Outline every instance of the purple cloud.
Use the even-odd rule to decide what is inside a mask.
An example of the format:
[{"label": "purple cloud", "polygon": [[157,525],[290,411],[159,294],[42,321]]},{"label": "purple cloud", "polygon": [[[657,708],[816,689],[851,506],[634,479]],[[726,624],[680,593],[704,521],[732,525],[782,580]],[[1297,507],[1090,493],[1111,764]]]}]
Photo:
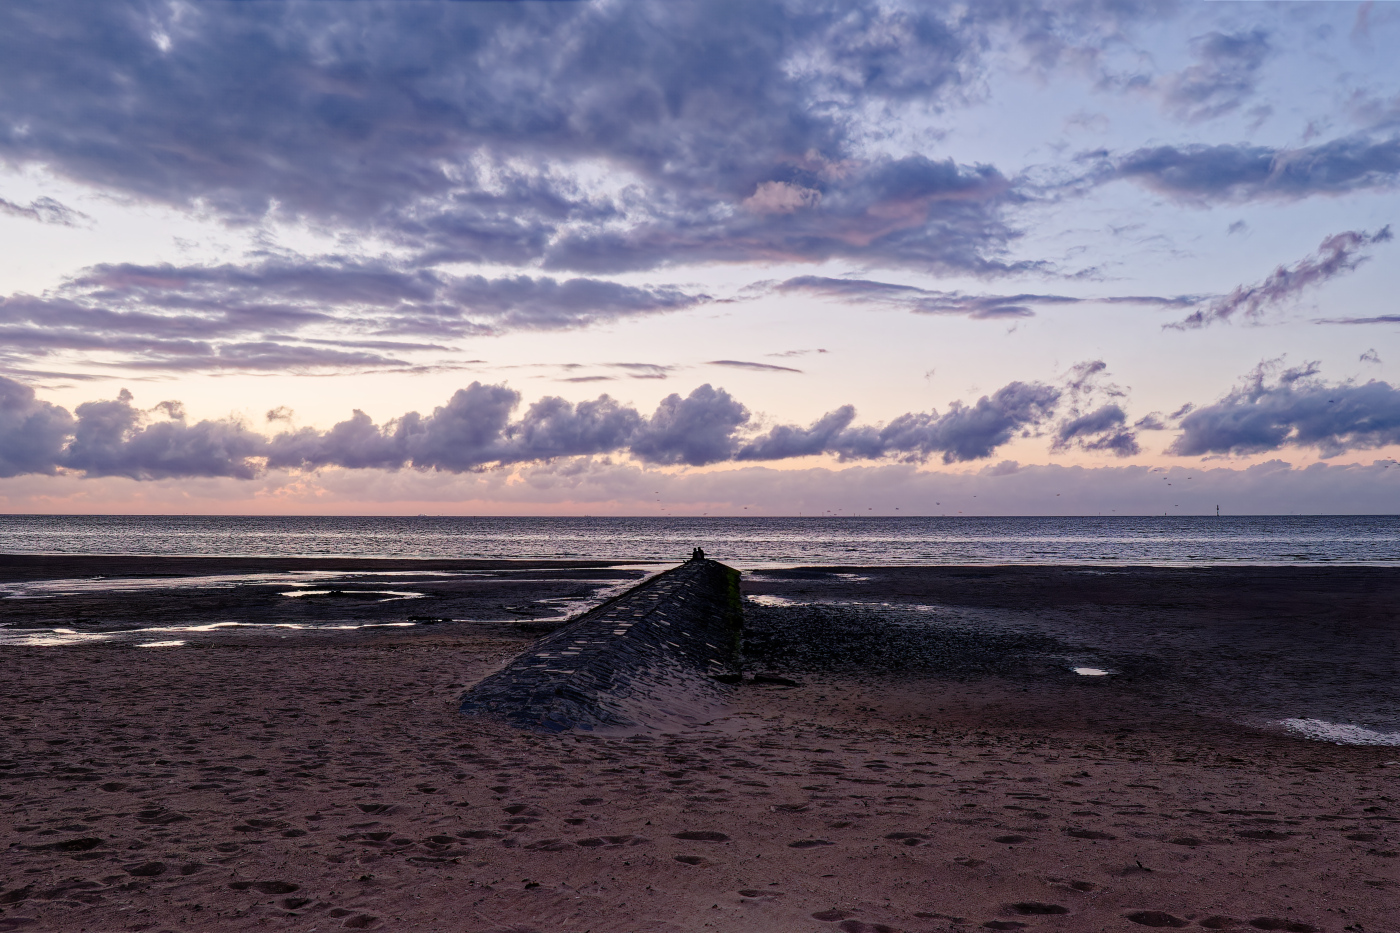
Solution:
[{"label": "purple cloud", "polygon": [[1288,446],[1317,448],[1324,457],[1336,456],[1350,450],[1371,449],[1400,443],[1400,390],[1383,381],[1329,383],[1319,378],[1316,364],[1284,369],[1276,362],[1259,365],[1240,385],[1217,402],[1193,410],[1180,420],[1181,433],[1168,450],[1177,455],[1229,454],[1244,455],[1275,451]]},{"label": "purple cloud", "polygon": [[1329,236],[1322,241],[1317,252],[1298,261],[1291,266],[1278,266],[1263,282],[1248,286],[1240,285],[1228,295],[1212,301],[1207,307],[1197,310],[1180,322],[1166,326],[1178,328],[1200,328],[1215,322],[1227,321],[1238,314],[1255,320],[1271,308],[1297,297],[1301,293],[1355,269],[1370,257],[1365,253],[1369,248],[1392,239],[1391,227],[1387,226],[1374,233],[1362,231],[1347,231]]},{"label": "purple cloud", "polygon": [[1205,205],[1219,202],[1234,203],[1261,200],[1295,200],[1316,195],[1339,195],[1361,190],[1393,187],[1400,178],[1400,136],[1378,139],[1359,134],[1315,146],[1285,149],[1243,144],[1164,146],[1139,149],[1117,158],[1104,153],[1095,154],[1102,164],[1095,174],[1096,181],[1127,179],[1182,202]]},{"label": "purple cloud", "polygon": [[45,296],[14,295],[0,300],[0,337],[18,358],[40,357],[63,351],[93,351],[100,360],[117,367],[174,370],[275,370],[403,368],[410,354],[449,350],[440,340],[524,330],[560,330],[641,315],[673,312],[708,302],[710,297],[667,286],[630,286],[602,280],[520,276],[456,276],[380,262],[328,257],[319,259],[277,259],[246,266],[101,265],[87,269]]},{"label": "purple cloud", "polygon": [[1247,32],[1231,33],[1211,32],[1193,41],[1196,63],[1162,80],[1163,103],[1177,118],[1193,123],[1218,117],[1235,110],[1254,92],[1259,70],[1271,50],[1267,32],[1257,28]]},{"label": "purple cloud", "polygon": [[1034,316],[1036,307],[1101,303],[1169,307],[1189,306],[1197,302],[1195,297],[1123,296],[1088,298],[1051,294],[978,295],[931,290],[918,287],[863,279],[846,279],[815,276],[798,276],[774,286],[779,293],[797,293],[813,295],[851,303],[890,306],[920,314],[965,316],[976,319],[1020,318]]}]

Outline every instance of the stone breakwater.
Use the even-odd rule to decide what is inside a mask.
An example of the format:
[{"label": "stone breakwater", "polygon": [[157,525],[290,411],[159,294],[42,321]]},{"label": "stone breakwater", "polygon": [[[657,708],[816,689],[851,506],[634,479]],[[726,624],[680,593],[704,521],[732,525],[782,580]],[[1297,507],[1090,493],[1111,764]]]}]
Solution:
[{"label": "stone breakwater", "polygon": [[549,732],[570,730],[623,731],[693,725],[713,718],[723,703],[723,681],[734,679],[743,623],[738,571],[710,559],[692,559],[611,599],[535,643],[531,649],[469,690],[461,700],[462,713],[498,717],[520,727]]}]

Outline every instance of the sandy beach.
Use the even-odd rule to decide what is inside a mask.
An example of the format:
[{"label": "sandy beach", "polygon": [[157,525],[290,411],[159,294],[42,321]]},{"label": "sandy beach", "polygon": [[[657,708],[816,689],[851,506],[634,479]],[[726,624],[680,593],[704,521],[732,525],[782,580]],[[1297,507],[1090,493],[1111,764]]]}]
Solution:
[{"label": "sandy beach", "polygon": [[[1273,604],[1217,581],[1127,570],[1090,593],[1070,570],[978,570],[983,582],[942,570],[837,569],[747,576],[751,671],[772,671],[797,685],[745,683],[728,688],[728,714],[694,731],[614,737],[533,734],[458,713],[462,691],[526,648],[536,633],[510,622],[305,633],[292,640],[253,634],[189,637],[181,648],[5,646],[0,691],[0,930],[358,929],[500,931],[914,931],[991,929],[1116,930],[1168,927],[1370,931],[1400,929],[1400,749],[1327,744],[1243,723],[1272,707],[1230,706],[1250,686],[1220,682],[1190,659],[1218,651],[1191,631],[1257,650],[1293,627],[1326,627],[1330,640],[1382,650],[1393,638],[1397,574],[1383,571],[1258,584]],[[876,662],[825,637],[823,625],[899,626],[902,605],[935,605],[951,619],[942,638]],[[1169,606],[1147,627],[1157,639],[1132,655],[1105,634],[1114,618],[1129,626],[1146,603]],[[1096,679],[1054,669],[1046,659],[1076,652],[1118,659],[1120,674]],[[1322,693],[1348,661],[1314,652]],[[977,613],[995,614],[1006,623],[978,641]],[[1354,670],[1384,673],[1394,657],[1357,661]],[[1281,657],[1277,688],[1298,689]],[[1370,685],[1383,701],[1394,681]]]}]

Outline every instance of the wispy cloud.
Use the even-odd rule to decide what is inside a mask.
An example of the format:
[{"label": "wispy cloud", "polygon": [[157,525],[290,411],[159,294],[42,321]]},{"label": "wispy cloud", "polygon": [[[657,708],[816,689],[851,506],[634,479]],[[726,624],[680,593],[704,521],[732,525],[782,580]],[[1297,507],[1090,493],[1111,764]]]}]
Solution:
[{"label": "wispy cloud", "polygon": [[1062,295],[1025,293],[1008,295],[980,294],[931,290],[914,286],[865,279],[798,276],[773,286],[778,293],[803,293],[851,303],[893,307],[919,314],[966,316],[975,319],[1020,318],[1034,316],[1036,308],[1097,303],[1138,305],[1152,307],[1188,307],[1200,300],[1194,296],[1131,296],[1079,297]]},{"label": "wispy cloud", "polygon": [[50,197],[39,197],[26,206],[0,197],[0,214],[24,218],[43,223],[64,226],[76,226],[79,222],[89,219],[86,215],[69,207]]},{"label": "wispy cloud", "polygon": [[103,265],[89,268],[42,297],[18,294],[0,300],[0,341],[35,358],[62,351],[91,351],[102,361],[119,368],[184,370],[289,370],[407,366],[411,355],[452,349],[438,341],[524,330],[566,330],[651,314],[669,313],[702,305],[710,298],[669,286],[629,286],[605,280],[540,276],[455,276],[401,264],[337,257],[268,259],[252,265],[184,266]]},{"label": "wispy cloud", "polygon": [[1265,200],[1288,201],[1319,195],[1343,195],[1358,190],[1392,188],[1400,181],[1400,137],[1359,134],[1316,145],[1290,149],[1246,144],[1219,144],[1167,145],[1138,149],[1121,156],[1097,152],[1085,157],[1099,163],[1091,177],[1098,183],[1119,179],[1132,181],[1179,201],[1200,206]]},{"label": "wispy cloud", "polygon": [[[1316,252],[1288,266],[1281,265],[1259,284],[1239,286],[1227,295],[1212,301],[1183,320],[1166,326],[1182,329],[1203,327],[1213,323],[1228,321],[1237,315],[1256,320],[1271,309],[1297,298],[1301,293],[1354,270],[1369,258],[1367,251],[1374,246],[1393,239],[1390,227],[1386,226],[1376,232],[1348,231],[1326,237]],[[1347,323],[1358,323],[1354,318]]]},{"label": "wispy cloud", "polygon": [[1213,31],[1196,39],[1193,43],[1196,62],[1181,71],[1166,77],[1161,82],[1164,106],[1179,118],[1192,123],[1215,118],[1236,110],[1254,93],[1259,71],[1271,51],[1268,33],[1261,28],[1244,32],[1226,33]]},{"label": "wispy cloud", "polygon": [[710,365],[756,371],[802,373],[803,371],[795,368],[757,362],[733,360],[711,360],[706,365]]}]

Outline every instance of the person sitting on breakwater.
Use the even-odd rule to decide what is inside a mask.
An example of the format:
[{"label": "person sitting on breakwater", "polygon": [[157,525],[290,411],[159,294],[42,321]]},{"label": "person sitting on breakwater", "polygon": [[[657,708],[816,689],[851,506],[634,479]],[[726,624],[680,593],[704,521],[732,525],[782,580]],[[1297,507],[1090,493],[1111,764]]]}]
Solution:
[{"label": "person sitting on breakwater", "polygon": [[699,547],[695,547],[692,552],[691,560],[704,560],[705,557],[703,549]]}]

